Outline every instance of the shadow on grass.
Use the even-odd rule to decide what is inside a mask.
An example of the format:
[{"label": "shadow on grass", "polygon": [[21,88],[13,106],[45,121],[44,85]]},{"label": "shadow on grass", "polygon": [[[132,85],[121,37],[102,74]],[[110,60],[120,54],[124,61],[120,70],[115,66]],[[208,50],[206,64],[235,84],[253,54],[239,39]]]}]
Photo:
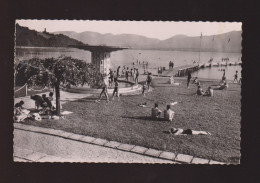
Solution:
[{"label": "shadow on grass", "polygon": [[71,102],[94,102],[95,103],[97,99],[98,98],[88,98],[86,99],[80,99],[73,101],[68,101]]},{"label": "shadow on grass", "polygon": [[177,93],[177,95],[191,96],[196,96],[196,93]]},{"label": "shadow on grass", "polygon": [[153,122],[156,121],[163,122],[167,122],[165,119],[161,118],[159,118],[155,119],[149,116],[144,116],[134,117],[130,116],[132,117],[128,116],[122,116],[122,118],[125,118],[139,120],[145,120]]}]

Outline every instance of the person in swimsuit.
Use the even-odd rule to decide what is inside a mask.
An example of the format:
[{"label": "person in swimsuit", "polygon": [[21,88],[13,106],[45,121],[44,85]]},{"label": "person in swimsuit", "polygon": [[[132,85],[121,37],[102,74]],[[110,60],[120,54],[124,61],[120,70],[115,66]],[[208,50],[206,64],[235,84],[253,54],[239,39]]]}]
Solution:
[{"label": "person in swimsuit", "polygon": [[235,81],[235,79],[238,84],[238,72],[237,70],[235,76],[234,74],[234,79],[233,84]]},{"label": "person in swimsuit", "polygon": [[116,77],[114,80],[114,86],[115,84],[114,89],[112,97],[112,100],[114,100],[114,94],[115,96],[115,93],[118,98],[119,101],[119,92],[118,81]]},{"label": "person in swimsuit", "polygon": [[175,135],[212,135],[208,132],[204,131],[197,131],[189,129],[185,129],[175,128],[171,127],[173,128],[170,128],[169,133]]}]

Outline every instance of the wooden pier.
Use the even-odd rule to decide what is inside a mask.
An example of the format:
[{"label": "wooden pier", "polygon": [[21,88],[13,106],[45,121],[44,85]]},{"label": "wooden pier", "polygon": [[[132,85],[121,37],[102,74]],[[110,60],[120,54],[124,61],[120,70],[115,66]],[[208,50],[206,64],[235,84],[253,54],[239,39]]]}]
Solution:
[{"label": "wooden pier", "polygon": [[188,74],[188,72],[194,72],[198,70],[199,70],[199,66],[197,65],[186,65],[184,66],[176,67],[166,70],[163,71],[161,75],[160,73],[160,76],[165,77],[172,77],[170,76],[180,77],[187,76]]},{"label": "wooden pier", "polygon": [[[200,69],[211,67],[228,66],[233,66],[242,65],[242,62],[231,62],[227,63],[221,62],[217,62],[219,63],[210,63],[198,64],[188,65],[177,67],[176,67],[166,70],[163,71],[161,75],[160,73],[159,76],[164,77],[172,77],[170,76],[178,77],[182,77],[187,76],[189,72],[194,72],[199,70]],[[157,76],[159,75],[154,75]]]}]

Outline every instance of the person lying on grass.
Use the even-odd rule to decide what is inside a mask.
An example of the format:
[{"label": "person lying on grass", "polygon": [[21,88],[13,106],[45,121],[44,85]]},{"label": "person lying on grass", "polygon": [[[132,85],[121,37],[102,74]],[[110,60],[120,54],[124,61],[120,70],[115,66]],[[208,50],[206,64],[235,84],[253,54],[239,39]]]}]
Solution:
[{"label": "person lying on grass", "polygon": [[164,119],[168,121],[172,121],[174,116],[174,112],[175,111],[171,110],[171,106],[169,105],[168,104],[166,110],[164,110]]},{"label": "person lying on grass", "polygon": [[185,129],[185,130],[180,128],[176,128],[172,127],[171,129],[170,127],[169,133],[173,135],[211,135],[211,133],[204,131],[197,131],[189,129]]},{"label": "person lying on grass", "polygon": [[215,90],[223,90],[228,88],[228,85],[226,81],[224,79],[223,83],[220,83],[219,86],[218,84],[216,88],[212,88]]},{"label": "person lying on grass", "polygon": [[152,108],[152,118],[154,119],[158,119],[159,118],[161,114],[161,110],[158,108],[158,104],[156,102],[154,108]]}]

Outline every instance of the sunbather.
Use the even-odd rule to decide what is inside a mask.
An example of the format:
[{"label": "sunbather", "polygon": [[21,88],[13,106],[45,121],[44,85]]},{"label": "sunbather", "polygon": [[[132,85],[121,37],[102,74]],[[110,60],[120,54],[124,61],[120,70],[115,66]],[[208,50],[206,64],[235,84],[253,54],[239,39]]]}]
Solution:
[{"label": "sunbather", "polygon": [[156,102],[154,108],[152,108],[152,118],[156,119],[159,118],[161,114],[161,110],[158,108],[158,104]]},{"label": "sunbather", "polygon": [[164,119],[168,121],[172,121],[174,116],[174,112],[175,111],[171,110],[171,106],[169,105],[167,105],[167,108],[164,112]]},{"label": "sunbather", "polygon": [[175,135],[211,135],[211,133],[204,131],[197,131],[189,129],[183,130],[185,129],[177,128],[172,128],[174,127],[170,128],[169,133]]}]

